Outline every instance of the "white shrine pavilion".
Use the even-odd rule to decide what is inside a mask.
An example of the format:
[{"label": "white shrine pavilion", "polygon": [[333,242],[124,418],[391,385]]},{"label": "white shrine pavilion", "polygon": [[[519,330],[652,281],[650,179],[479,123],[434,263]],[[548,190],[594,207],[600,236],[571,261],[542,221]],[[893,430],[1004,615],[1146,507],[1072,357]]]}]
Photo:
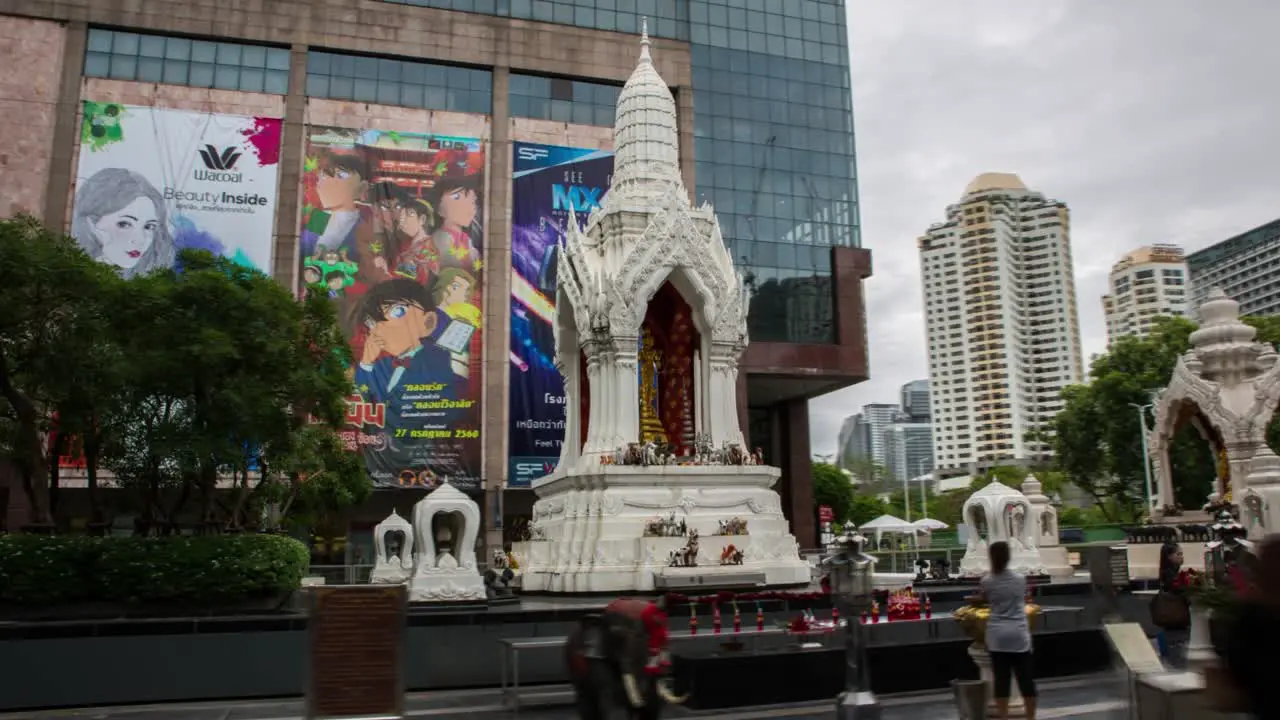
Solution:
[{"label": "white shrine pavilion", "polygon": [[669,89],[652,64],[647,31],[642,37],[639,63],[618,98],[615,129],[615,166],[612,188],[581,231],[572,217],[560,249],[555,318],[556,360],[566,384],[566,435],[557,471],[537,481],[530,540],[514,545],[525,591],[599,592],[807,584],[811,577],[773,489],[781,470],[761,465],[746,448],[736,409],[738,361],[747,344],[747,297],[710,205],[692,206],[680,172],[676,105]]}]

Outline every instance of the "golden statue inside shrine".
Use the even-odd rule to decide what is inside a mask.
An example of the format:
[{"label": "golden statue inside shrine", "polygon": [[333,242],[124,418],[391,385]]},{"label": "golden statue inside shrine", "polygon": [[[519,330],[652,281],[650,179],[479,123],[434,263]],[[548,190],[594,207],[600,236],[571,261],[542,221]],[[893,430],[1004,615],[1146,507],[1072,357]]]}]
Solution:
[{"label": "golden statue inside shrine", "polygon": [[638,354],[639,376],[639,400],[640,442],[666,443],[668,438],[659,416],[659,376],[661,372],[661,353],[655,348],[653,334],[647,328],[643,331],[641,348]]}]

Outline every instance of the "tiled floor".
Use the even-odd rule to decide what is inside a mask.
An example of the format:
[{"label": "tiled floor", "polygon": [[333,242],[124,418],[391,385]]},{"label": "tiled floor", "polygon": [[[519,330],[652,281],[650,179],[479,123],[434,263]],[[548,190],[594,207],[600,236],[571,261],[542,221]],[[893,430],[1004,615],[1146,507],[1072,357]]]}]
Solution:
[{"label": "tiled floor", "polygon": [[[229,705],[189,705],[71,710],[0,715],[0,720],[230,720],[293,720],[301,716],[302,708],[298,701],[262,701]],[[565,704],[570,698],[563,688],[549,689],[546,699],[552,705],[529,704],[518,715],[501,706],[496,690],[486,690],[410,695],[406,718],[464,718],[468,720],[573,720],[577,714]],[[1121,717],[1124,704],[1117,700],[1119,687],[1111,676],[1091,676],[1043,683],[1040,720],[1110,720]],[[830,720],[835,717],[834,698],[830,703],[799,706],[748,708],[697,713],[674,708],[666,717],[705,720]],[[959,720],[949,694],[930,694],[880,698],[883,709],[882,720]]]}]

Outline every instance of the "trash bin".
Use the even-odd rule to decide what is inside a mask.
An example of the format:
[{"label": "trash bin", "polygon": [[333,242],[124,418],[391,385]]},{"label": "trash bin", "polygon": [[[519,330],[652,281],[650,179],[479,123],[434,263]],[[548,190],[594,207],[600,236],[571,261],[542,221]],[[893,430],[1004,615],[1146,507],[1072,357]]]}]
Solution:
[{"label": "trash bin", "polygon": [[982,680],[953,680],[952,685],[953,693],[958,713],[961,720],[987,720],[987,686]]}]

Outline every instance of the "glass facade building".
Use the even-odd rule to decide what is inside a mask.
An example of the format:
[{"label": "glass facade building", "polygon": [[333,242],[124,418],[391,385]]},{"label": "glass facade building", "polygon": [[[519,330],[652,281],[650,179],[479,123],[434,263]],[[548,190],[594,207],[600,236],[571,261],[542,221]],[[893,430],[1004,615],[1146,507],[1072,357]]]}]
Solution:
[{"label": "glass facade building", "polygon": [[[860,247],[847,33],[844,0],[385,0],[391,2],[631,33],[639,32],[642,18],[647,18],[650,34],[690,43],[695,115],[696,200],[711,202],[719,215],[724,236],[755,294],[749,325],[753,341],[828,344],[836,341],[831,246]],[[512,74],[510,89],[512,115],[609,126],[618,88],[589,82]]]}]

